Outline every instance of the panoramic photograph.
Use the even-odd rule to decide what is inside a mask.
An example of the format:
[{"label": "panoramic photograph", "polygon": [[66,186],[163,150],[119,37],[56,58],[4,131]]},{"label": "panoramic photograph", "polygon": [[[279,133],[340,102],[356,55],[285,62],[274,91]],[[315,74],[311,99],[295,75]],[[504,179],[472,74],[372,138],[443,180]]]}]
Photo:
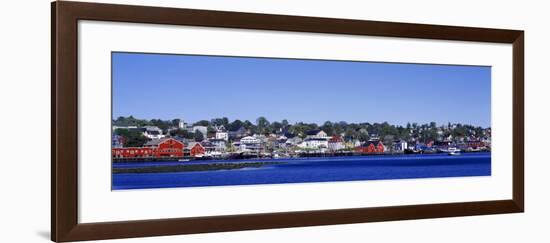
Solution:
[{"label": "panoramic photograph", "polygon": [[161,188],[306,183],[485,176],[491,176],[491,66],[477,66],[300,59],[112,52],[112,120],[111,143],[112,169],[112,190]]}]

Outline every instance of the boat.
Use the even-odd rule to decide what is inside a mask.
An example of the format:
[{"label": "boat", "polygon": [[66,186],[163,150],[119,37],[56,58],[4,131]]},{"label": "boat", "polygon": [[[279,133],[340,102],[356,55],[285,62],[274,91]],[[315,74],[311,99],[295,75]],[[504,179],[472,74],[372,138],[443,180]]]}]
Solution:
[{"label": "boat", "polygon": [[457,156],[461,154],[460,151],[461,153],[460,149],[459,149],[452,147],[448,149],[448,155],[453,156]]},{"label": "boat", "polygon": [[190,161],[190,159],[179,159],[178,162],[186,162]]}]

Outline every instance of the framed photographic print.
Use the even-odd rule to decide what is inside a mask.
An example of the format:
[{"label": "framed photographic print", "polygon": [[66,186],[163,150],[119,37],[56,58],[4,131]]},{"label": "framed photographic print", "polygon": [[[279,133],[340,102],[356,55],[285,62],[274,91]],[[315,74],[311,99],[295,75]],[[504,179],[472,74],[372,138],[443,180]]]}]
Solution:
[{"label": "framed photographic print", "polygon": [[523,186],[523,109],[524,31],[339,19],[59,1],[52,3],[52,241],[72,241],[353,223],[524,212]]}]

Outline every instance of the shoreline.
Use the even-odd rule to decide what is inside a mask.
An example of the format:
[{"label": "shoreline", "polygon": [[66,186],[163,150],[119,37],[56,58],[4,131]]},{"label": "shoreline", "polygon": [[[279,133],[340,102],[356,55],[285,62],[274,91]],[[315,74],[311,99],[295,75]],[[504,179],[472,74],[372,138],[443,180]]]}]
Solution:
[{"label": "shoreline", "polygon": [[254,162],[232,163],[225,163],[221,163],[205,164],[190,164],[182,165],[154,166],[150,167],[128,168],[112,168],[112,174],[137,173],[159,173],[182,172],[195,172],[206,171],[227,170],[231,170],[247,168],[259,168],[268,165],[281,164],[284,162]]},{"label": "shoreline", "polygon": [[[345,153],[310,153],[305,156],[285,157],[274,158],[272,157],[262,157],[252,156],[245,158],[239,158],[237,159],[228,157],[228,158],[211,158],[179,157],[162,157],[158,158],[154,157],[128,158],[112,158],[112,163],[136,163],[159,162],[171,162],[178,161],[184,159],[188,161],[180,161],[183,163],[187,162],[204,161],[218,161],[239,160],[244,162],[254,160],[266,160],[289,159],[297,159],[320,158],[340,157],[381,156],[395,156],[397,157],[402,156],[427,155],[444,155],[448,153],[442,152],[430,152],[428,153],[371,153],[367,154]],[[470,154],[487,153],[491,153],[491,151],[461,151],[462,154]]]}]

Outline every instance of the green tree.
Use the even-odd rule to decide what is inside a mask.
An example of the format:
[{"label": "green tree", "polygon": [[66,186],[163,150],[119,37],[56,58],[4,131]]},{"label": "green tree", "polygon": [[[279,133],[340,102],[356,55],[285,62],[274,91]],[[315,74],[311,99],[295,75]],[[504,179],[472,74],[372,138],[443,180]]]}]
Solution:
[{"label": "green tree", "polygon": [[174,126],[178,127],[179,125],[179,121],[180,123],[181,119],[173,119],[171,125]]},{"label": "green tree", "polygon": [[245,120],[243,123],[243,127],[248,130],[250,130],[251,134],[252,132],[253,134],[258,132],[257,126],[256,126],[251,122],[249,120]]},{"label": "green tree", "polygon": [[327,121],[319,128],[322,130],[327,133],[328,136],[333,136],[335,134],[334,129],[333,123],[329,121]]},{"label": "green tree", "polygon": [[227,128],[229,123],[229,121],[227,117],[222,117],[224,118],[216,118],[212,119],[211,118],[210,125],[215,126],[223,126]]},{"label": "green tree", "polygon": [[333,125],[332,123],[333,129],[333,134],[337,135],[341,135],[344,131],[344,129],[340,123],[334,123]]},{"label": "green tree", "polygon": [[194,137],[195,141],[200,142],[204,140],[204,136],[201,132],[197,131],[194,133]]},{"label": "green tree", "polygon": [[137,130],[121,129],[115,129],[115,134],[122,136],[124,139],[124,147],[142,147],[148,140],[141,132]]},{"label": "green tree", "polygon": [[180,129],[176,129],[178,130],[174,130],[170,131],[170,135],[174,137],[177,136],[182,137],[188,139],[192,139],[194,138],[194,134],[189,132],[186,130]]},{"label": "green tree", "polygon": [[282,126],[285,128],[287,128],[289,125],[289,123],[287,119],[283,119],[281,122]]},{"label": "green tree", "polygon": [[201,120],[199,121],[194,123],[194,126],[209,126],[210,124],[210,122],[206,120]]},{"label": "green tree", "polygon": [[258,118],[257,117],[256,123],[257,129],[259,133],[264,134],[268,132],[268,129],[270,124],[268,120],[264,117],[263,116]]},{"label": "green tree", "polygon": [[151,125],[149,121],[145,120],[137,119],[132,116],[126,117],[121,116],[114,120],[113,121],[113,125],[122,126],[142,126]]},{"label": "green tree", "polygon": [[152,119],[151,121],[150,119],[150,124],[154,126],[156,126],[162,130],[165,131],[171,126],[172,126],[172,121],[166,121],[159,119]]},{"label": "green tree", "polygon": [[228,127],[226,127],[227,129],[231,131],[235,131],[239,129],[239,128],[244,126],[244,123],[240,120],[236,119],[238,120],[234,120],[233,122],[229,123]]},{"label": "green tree", "polygon": [[216,129],[214,127],[210,126],[208,126],[207,129],[207,137],[214,137],[216,133]]},{"label": "green tree", "polygon": [[277,133],[282,130],[283,126],[284,127],[282,123],[280,122],[274,121],[276,122],[271,123],[270,129],[269,130],[274,133]]}]

